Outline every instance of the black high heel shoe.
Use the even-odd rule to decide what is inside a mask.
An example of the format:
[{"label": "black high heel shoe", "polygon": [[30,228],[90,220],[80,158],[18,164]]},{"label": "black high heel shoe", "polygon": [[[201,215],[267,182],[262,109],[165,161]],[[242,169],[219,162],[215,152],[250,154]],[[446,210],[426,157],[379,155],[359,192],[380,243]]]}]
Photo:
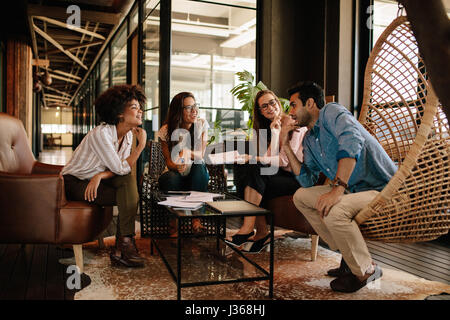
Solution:
[{"label": "black high heel shoe", "polygon": [[253,231],[248,234],[236,234],[231,237],[232,239],[231,241],[226,239],[225,238],[225,242],[235,247],[238,247],[244,244],[249,242],[253,242],[252,240],[248,240],[250,237],[254,235],[254,231]]},{"label": "black high heel shoe", "polygon": [[252,242],[254,243],[248,248],[249,249],[245,248],[242,250],[247,253],[260,253],[263,249],[267,249],[265,250],[269,251],[270,247],[269,248],[270,241],[266,242],[269,238],[270,240],[271,233],[269,232],[266,236],[258,240]]}]

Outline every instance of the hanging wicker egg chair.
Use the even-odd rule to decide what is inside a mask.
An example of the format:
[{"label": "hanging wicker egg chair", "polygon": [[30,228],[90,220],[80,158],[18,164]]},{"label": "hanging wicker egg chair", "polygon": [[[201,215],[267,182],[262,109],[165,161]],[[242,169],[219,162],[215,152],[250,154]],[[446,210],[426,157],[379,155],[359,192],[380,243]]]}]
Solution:
[{"label": "hanging wicker egg chair", "polygon": [[449,154],[450,148],[449,125],[431,85],[424,62],[419,53],[417,43],[406,17],[401,15],[389,25],[380,37],[372,51],[366,67],[364,82],[364,95],[359,121],[379,142],[394,162],[398,163],[398,170],[389,183],[369,205],[358,213],[355,218],[365,239],[387,242],[410,242],[429,241],[447,233],[450,227],[450,163]]}]

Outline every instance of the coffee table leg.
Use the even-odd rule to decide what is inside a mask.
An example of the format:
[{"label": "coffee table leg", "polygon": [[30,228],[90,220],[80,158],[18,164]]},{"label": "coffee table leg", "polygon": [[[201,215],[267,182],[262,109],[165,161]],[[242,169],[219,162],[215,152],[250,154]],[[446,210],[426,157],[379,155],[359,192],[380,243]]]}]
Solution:
[{"label": "coffee table leg", "polygon": [[216,246],[218,252],[219,250],[219,241],[220,229],[219,231],[220,227],[220,218],[216,218],[215,221],[216,219]]},{"label": "coffee table leg", "polygon": [[181,223],[180,219],[177,219],[178,230],[177,245],[177,300],[181,300]]},{"label": "coffee table leg", "polygon": [[272,213],[271,216],[270,223],[271,227],[270,251],[270,269],[269,274],[270,272],[269,287],[269,297],[272,298],[273,298],[273,276],[274,270],[273,272],[274,262],[274,218]]}]

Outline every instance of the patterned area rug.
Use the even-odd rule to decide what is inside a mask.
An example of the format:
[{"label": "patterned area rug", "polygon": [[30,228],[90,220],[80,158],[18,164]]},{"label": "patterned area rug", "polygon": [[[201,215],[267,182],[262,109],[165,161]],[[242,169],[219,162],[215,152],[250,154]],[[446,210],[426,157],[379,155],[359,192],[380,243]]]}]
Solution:
[{"label": "patterned area rug", "polygon": [[[310,261],[310,240],[303,238],[295,239],[284,235],[289,231],[279,231],[275,235],[274,300],[300,300],[304,299],[325,300],[422,300],[431,295],[450,293],[450,286],[443,283],[430,281],[399,271],[383,267],[383,277],[379,280],[355,293],[347,294],[333,292],[328,285],[333,278],[326,276],[326,271],[339,265],[341,255],[319,246],[317,261]],[[114,237],[105,238],[106,249],[99,249],[97,243],[89,243],[84,246],[85,273],[90,279],[90,284],[75,294],[75,300],[171,300],[176,299],[176,286],[162,260],[155,251],[154,255],[150,255],[150,238],[141,239],[138,234],[136,241],[140,252],[146,259],[145,268],[129,269],[111,266],[108,248],[114,245]],[[268,299],[268,281],[249,282],[182,288],[182,300],[239,300]],[[194,246],[188,262],[192,274],[199,272],[214,272],[214,266],[208,265],[208,260],[212,256],[201,254],[201,248]],[[252,275],[256,269],[246,262],[235,253],[230,250],[222,255],[237,269],[241,268],[242,275]],[[268,261],[269,253],[265,252],[250,257],[264,266],[264,262]],[[71,264],[70,259],[60,262],[67,264]],[[226,230],[232,233],[236,231]],[[201,244],[201,238],[197,240]]]}]

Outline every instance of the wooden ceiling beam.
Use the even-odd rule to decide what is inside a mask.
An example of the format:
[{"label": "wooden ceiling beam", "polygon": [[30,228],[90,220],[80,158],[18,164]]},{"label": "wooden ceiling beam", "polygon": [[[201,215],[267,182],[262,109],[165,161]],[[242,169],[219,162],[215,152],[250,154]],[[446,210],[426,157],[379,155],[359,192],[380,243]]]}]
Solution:
[{"label": "wooden ceiling beam", "polygon": [[71,53],[63,48],[59,43],[46,33],[40,29],[35,25],[33,25],[33,27],[35,31],[49,42],[52,44],[62,52],[64,53],[70,58],[79,64],[85,69],[88,70],[88,68],[76,57]]},{"label": "wooden ceiling beam", "polygon": [[77,76],[70,73],[65,72],[58,70],[48,68],[48,70],[52,72],[52,73],[56,73],[60,75],[65,76],[76,79],[77,80],[82,80],[82,78]]},{"label": "wooden ceiling beam", "polygon": [[[67,48],[64,50],[72,51],[74,50],[83,48],[88,47],[100,45],[104,43],[103,41],[97,41],[99,42],[94,42],[86,44],[74,46],[69,48]],[[58,50],[50,50],[46,52],[48,53],[46,54],[53,54],[61,52]]]},{"label": "wooden ceiling beam", "polygon": [[[47,6],[43,5],[32,4],[28,4],[27,9],[29,16],[43,16],[55,19],[66,21],[70,15],[66,11],[66,7]],[[117,25],[120,21],[120,13],[111,13],[99,11],[88,10],[82,9],[80,17],[81,21],[94,21],[105,24],[112,25]]]},{"label": "wooden ceiling beam", "polygon": [[44,86],[46,90],[50,90],[60,94],[61,95],[65,97],[71,98],[71,95],[69,93],[61,91],[49,86]]},{"label": "wooden ceiling beam", "polygon": [[50,74],[52,78],[61,80],[77,84],[81,83],[80,82],[67,77],[60,76],[52,73],[51,73]]},{"label": "wooden ceiling beam", "polygon": [[61,22],[57,20],[43,16],[33,16],[33,18],[53,24],[60,27],[64,28],[81,33],[103,40],[105,40],[105,37],[97,33],[89,31],[79,27],[73,26],[68,25],[67,23]]}]

